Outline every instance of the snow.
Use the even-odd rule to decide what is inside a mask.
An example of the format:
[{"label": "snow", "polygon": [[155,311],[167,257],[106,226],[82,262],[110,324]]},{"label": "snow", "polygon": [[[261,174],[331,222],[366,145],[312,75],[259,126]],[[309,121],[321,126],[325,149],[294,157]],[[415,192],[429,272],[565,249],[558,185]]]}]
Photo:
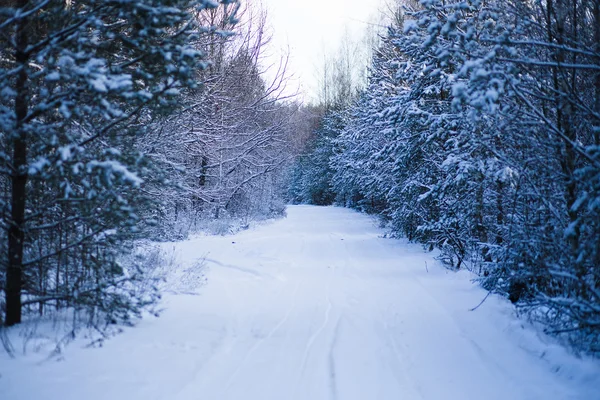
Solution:
[{"label": "snow", "polygon": [[71,157],[72,153],[71,150],[71,146],[62,146],[58,148],[59,155],[60,154],[61,161],[68,161]]},{"label": "snow", "polygon": [[[399,240],[382,238],[382,232],[369,217],[345,209],[330,207],[294,206],[289,208],[287,218],[231,236],[199,236],[185,242],[164,244],[164,250],[172,253],[175,267],[170,276],[171,283],[180,289],[166,297],[162,317],[146,319],[97,348],[83,348],[83,342],[76,342],[66,349],[60,361],[46,359],[46,354],[31,352],[10,361],[5,354],[0,355],[0,399],[128,399],[218,400],[235,399],[302,399],[507,400],[598,400],[600,369],[595,361],[576,358],[514,316],[509,302],[491,295],[476,311],[469,311],[485,297],[485,292],[470,281],[468,272],[453,273],[446,270],[419,247]],[[181,288],[187,283],[195,294]],[[206,285],[198,285],[206,273]]]},{"label": "snow", "polygon": [[419,25],[418,21],[409,19],[409,20],[404,21],[404,28],[403,32],[406,34],[410,33],[410,32],[418,29]]},{"label": "snow", "polygon": [[[90,80],[90,83],[95,91],[102,93],[106,93],[110,90],[111,91],[116,91],[127,90],[131,88],[132,84],[131,75],[124,74],[120,75],[115,75],[93,74],[93,76]],[[84,71],[88,71],[85,68]]]},{"label": "snow", "polygon": [[32,162],[31,163],[28,169],[28,174],[30,175],[34,175],[42,171],[45,167],[50,165],[50,163],[48,159],[44,157],[39,157],[36,161]]},{"label": "snow", "polygon": [[60,80],[60,73],[57,71],[52,71],[48,75],[47,74],[45,79],[48,81],[56,81]]},{"label": "snow", "polygon": [[129,183],[135,187],[139,187],[144,181],[134,173],[128,170],[126,166],[117,161],[113,160],[109,160],[103,161],[94,160],[87,163],[87,167],[90,172],[92,169],[99,168],[104,169],[108,180],[112,180],[112,174],[120,175],[123,181]]}]

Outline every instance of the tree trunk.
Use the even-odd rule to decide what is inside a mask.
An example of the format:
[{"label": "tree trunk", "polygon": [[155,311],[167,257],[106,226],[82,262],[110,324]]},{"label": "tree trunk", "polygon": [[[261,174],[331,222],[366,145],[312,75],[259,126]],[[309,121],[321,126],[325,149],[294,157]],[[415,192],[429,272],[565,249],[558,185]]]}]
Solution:
[{"label": "tree trunk", "polygon": [[[15,86],[16,95],[15,104],[15,129],[11,138],[13,151],[12,160],[11,191],[11,219],[8,234],[8,263],[6,277],[6,317],[5,324],[9,326],[21,323],[21,300],[23,264],[24,222],[25,216],[27,173],[26,167],[27,163],[27,135],[24,123],[28,110],[27,66],[29,57],[25,50],[27,46],[27,21],[23,20],[18,26],[16,32],[16,47],[15,56],[17,64],[20,69]],[[22,0],[18,3],[20,8],[24,8],[28,0]]]},{"label": "tree trunk", "polygon": [[503,236],[504,214],[503,199],[504,201],[503,194],[503,183],[500,179],[497,182],[496,214],[497,212],[496,219],[496,245],[499,246],[503,244]]},{"label": "tree trunk", "polygon": [[[594,16],[594,40],[596,44],[595,52],[600,55],[600,0],[595,0],[593,12]],[[594,111],[600,115],[600,73],[596,72],[595,81],[595,98]],[[600,127],[597,120],[596,122],[596,128],[594,132],[594,145],[600,145]],[[596,58],[596,62],[600,65],[600,59]]]},{"label": "tree trunk", "polygon": [[489,253],[488,239],[487,230],[484,223],[484,192],[485,188],[484,177],[480,176],[478,179],[478,186],[475,193],[476,201],[474,213],[475,231],[475,236],[479,242],[482,257],[485,262],[490,262],[491,260]]},{"label": "tree trunk", "polygon": [[[557,113],[556,118],[557,129],[561,130],[566,138],[559,146],[560,162],[565,181],[564,195],[569,223],[575,222],[578,216],[572,207],[577,199],[577,183],[575,175],[577,158],[577,154],[573,145],[577,140],[573,117],[574,111],[568,93],[576,93],[576,88],[570,85],[576,82],[576,70],[561,66],[568,61],[563,48],[559,46],[554,52],[552,60],[558,64],[553,69],[553,76],[555,97]],[[548,1],[548,25],[549,43],[555,43],[564,47],[567,43],[569,6],[565,0],[556,0],[556,2]],[[573,252],[577,251],[579,243],[579,230],[577,226],[569,238],[569,244]],[[576,38],[576,28],[574,19],[571,23],[571,37]],[[577,10],[575,7],[572,11],[576,15]]]}]

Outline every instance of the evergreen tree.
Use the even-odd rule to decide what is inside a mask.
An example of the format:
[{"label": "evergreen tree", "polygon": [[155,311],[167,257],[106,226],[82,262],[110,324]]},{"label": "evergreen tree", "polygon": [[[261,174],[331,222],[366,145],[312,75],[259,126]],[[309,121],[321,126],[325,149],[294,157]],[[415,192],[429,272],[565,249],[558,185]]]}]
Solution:
[{"label": "evergreen tree", "polygon": [[320,174],[330,178],[338,203],[377,213],[391,223],[392,232],[441,250],[441,258],[452,268],[467,267],[480,274],[483,286],[506,296],[529,315],[542,321],[554,333],[565,334],[577,347],[598,351],[600,299],[598,210],[599,145],[600,75],[599,70],[600,6],[598,1],[561,0],[524,2],[424,0],[397,14],[373,61],[368,85],[357,103],[345,107],[348,117],[334,143],[329,165],[334,171]]},{"label": "evergreen tree", "polygon": [[203,53],[191,47],[191,42],[211,28],[193,23],[192,13],[206,8],[231,7],[230,1],[148,0],[101,1],[17,0],[0,10],[0,123],[2,170],[2,226],[7,232],[3,264],[6,304],[5,325],[21,323],[23,310],[33,306],[59,308],[70,305],[85,310],[92,321],[127,321],[156,297],[139,293],[137,283],[144,273],[139,268],[122,266],[118,261],[126,240],[139,229],[141,211],[146,205],[144,186],[153,179],[151,164],[132,145],[150,120],[152,107],[159,106],[164,110],[175,103],[176,96],[183,88],[195,85],[194,73],[203,66]]}]

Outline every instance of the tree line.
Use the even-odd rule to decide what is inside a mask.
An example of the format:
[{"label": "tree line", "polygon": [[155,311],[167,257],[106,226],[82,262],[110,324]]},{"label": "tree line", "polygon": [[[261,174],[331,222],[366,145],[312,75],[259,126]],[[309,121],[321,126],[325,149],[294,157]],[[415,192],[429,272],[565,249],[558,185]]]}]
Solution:
[{"label": "tree line", "polygon": [[481,285],[488,290],[508,297],[522,312],[545,327],[547,331],[568,341],[577,349],[598,354],[600,350],[600,0],[549,0],[532,2],[487,0],[409,0],[400,2],[372,58],[366,88],[327,108],[309,149],[297,160],[289,193],[291,201],[318,204],[340,204],[375,214],[388,222],[393,233],[438,250],[442,260],[452,269],[468,268],[478,274]]}]

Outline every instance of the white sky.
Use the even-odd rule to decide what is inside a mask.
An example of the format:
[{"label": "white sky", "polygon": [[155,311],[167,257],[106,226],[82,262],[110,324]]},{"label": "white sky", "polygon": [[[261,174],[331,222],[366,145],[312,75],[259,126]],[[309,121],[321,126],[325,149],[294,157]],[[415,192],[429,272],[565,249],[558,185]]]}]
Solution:
[{"label": "white sky", "polygon": [[272,48],[275,52],[289,47],[291,57],[289,69],[296,79],[290,85],[299,87],[306,100],[315,99],[315,95],[318,85],[318,72],[323,61],[325,51],[334,52],[347,29],[354,40],[361,40],[364,36],[365,22],[372,21],[372,17],[378,14],[382,0],[261,0],[268,11],[268,22],[272,28],[273,38]]}]

